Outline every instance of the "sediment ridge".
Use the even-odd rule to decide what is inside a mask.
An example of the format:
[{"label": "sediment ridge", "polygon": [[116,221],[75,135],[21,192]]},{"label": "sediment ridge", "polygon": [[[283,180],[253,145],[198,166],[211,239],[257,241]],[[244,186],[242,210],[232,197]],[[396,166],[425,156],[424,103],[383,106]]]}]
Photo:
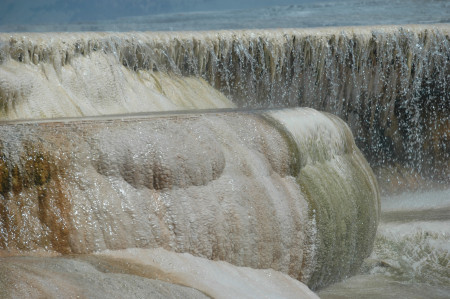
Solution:
[{"label": "sediment ridge", "polygon": [[25,252],[42,251],[66,254],[85,254],[105,250],[119,250],[129,248],[162,248],[214,260],[226,261],[235,265],[261,269],[270,268],[288,274],[315,289],[340,279],[356,271],[364,258],[370,254],[379,217],[379,195],[376,180],[369,166],[355,145],[349,128],[337,117],[310,109],[297,108],[249,113],[240,112],[180,115],[129,120],[2,125],[0,137],[0,247],[5,254],[21,254]]}]

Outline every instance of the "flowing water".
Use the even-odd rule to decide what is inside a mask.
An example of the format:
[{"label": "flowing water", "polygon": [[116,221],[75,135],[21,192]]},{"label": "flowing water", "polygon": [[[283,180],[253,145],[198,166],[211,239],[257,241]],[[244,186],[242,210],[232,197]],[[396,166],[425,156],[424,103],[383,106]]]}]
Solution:
[{"label": "flowing water", "polygon": [[0,36],[0,59],[2,63],[0,89],[2,100],[0,112],[4,120],[101,115],[134,112],[237,107],[258,108],[306,106],[333,113],[344,119],[354,132],[357,143],[371,164],[379,168],[396,163],[440,181],[448,180],[445,172],[449,159],[447,130],[449,125],[449,49],[448,26],[444,24],[429,26],[332,28],[175,33],[100,33],[4,34]]},{"label": "flowing water", "polygon": [[308,287],[324,298],[373,297],[449,298],[450,184],[450,118],[450,28],[448,24],[298,29],[175,32],[1,33],[0,38],[0,278],[1,297],[57,297],[61,292],[74,297],[132,296],[137,297],[315,297]]},{"label": "flowing water", "polygon": [[382,214],[372,255],[365,261],[361,273],[342,282],[334,285],[319,292],[320,298],[341,298],[349,296],[371,298],[395,297],[420,298],[448,298],[450,293],[450,269],[449,265],[450,249],[450,189],[404,194],[384,197],[381,202]]}]

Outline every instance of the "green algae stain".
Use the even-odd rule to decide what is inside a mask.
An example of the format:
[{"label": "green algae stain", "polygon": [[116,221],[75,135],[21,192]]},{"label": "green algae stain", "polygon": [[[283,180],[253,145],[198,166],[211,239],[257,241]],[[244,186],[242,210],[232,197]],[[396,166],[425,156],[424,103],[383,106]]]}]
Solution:
[{"label": "green algae stain", "polygon": [[289,171],[289,175],[296,177],[303,166],[302,163],[300,151],[296,142],[294,138],[290,132],[280,123],[274,118],[267,114],[262,114],[262,119],[277,130],[285,142],[287,146],[290,157]]},{"label": "green algae stain", "polygon": [[348,127],[336,116],[326,115],[340,131],[336,144],[329,144],[321,140],[320,134],[298,143],[292,133],[273,117],[264,115],[264,119],[277,129],[283,137],[290,153],[290,174],[295,177],[303,195],[308,204],[308,211],[309,221],[315,225],[315,237],[310,240],[311,244],[306,244],[315,252],[309,256],[304,258],[313,259],[308,263],[314,266],[308,277],[299,277],[314,290],[326,285],[340,280],[358,271],[363,261],[371,252],[378,222],[379,212],[379,194],[376,180],[370,167],[354,143],[353,137]]},{"label": "green algae stain", "polygon": [[344,168],[345,176],[332,165],[333,162],[319,163],[313,166],[309,165],[301,170],[297,180],[309,204],[309,215],[315,219],[317,228],[316,251],[315,260],[316,268],[309,280],[308,284],[313,290],[322,286],[338,280],[357,271],[363,260],[371,251],[377,224],[373,219],[377,214],[374,208],[374,196],[372,188],[365,180],[366,175],[352,164],[352,157],[347,155],[342,158],[340,167]]}]

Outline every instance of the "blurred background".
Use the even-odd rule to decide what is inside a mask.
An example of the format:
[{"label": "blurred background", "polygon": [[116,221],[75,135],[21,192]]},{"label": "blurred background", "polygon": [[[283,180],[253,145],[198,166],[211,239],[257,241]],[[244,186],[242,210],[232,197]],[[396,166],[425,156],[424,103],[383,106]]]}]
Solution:
[{"label": "blurred background", "polygon": [[0,4],[0,31],[6,32],[23,31],[159,31],[239,29],[337,26],[352,26],[361,25],[446,23],[450,22],[450,0],[342,0],[250,0],[246,1],[236,0],[154,0],[150,1],[140,0],[121,1],[117,0],[18,0],[2,0]]}]

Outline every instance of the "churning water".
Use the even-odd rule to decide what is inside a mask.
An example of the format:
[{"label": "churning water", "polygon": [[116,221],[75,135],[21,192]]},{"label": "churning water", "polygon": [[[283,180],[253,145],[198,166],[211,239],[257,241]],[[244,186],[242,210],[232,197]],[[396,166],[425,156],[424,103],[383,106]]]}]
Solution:
[{"label": "churning water", "polygon": [[349,296],[371,298],[377,298],[390,296],[394,297],[415,298],[448,298],[450,293],[450,272],[449,268],[450,248],[450,188],[445,190],[410,193],[406,192],[400,195],[382,197],[381,206],[381,221],[378,229],[373,252],[369,259],[365,261],[360,274],[323,290],[318,294],[323,298],[339,298]]},{"label": "churning water", "polygon": [[[450,220],[449,165],[450,89],[450,28],[449,24],[295,29],[177,32],[0,33],[0,257],[1,297],[80,295],[91,297],[117,296],[202,297],[315,297],[307,287],[319,291],[320,297],[448,297]],[[321,6],[301,6],[246,11],[248,21],[264,17],[263,11],[298,19],[300,10],[309,26],[317,25],[305,16],[330,12],[338,3]],[[190,29],[217,29],[225,13],[191,14],[177,19],[189,28],[190,20],[210,16],[207,28],[201,22]],[[433,23],[446,22],[440,14],[449,6],[440,1],[430,1],[424,13]],[[425,19],[414,19],[414,4],[406,11],[401,1],[392,1],[390,12],[403,15],[406,23],[425,23]],[[124,20],[116,30],[127,30],[130,20]],[[345,22],[336,17],[337,25],[359,25]],[[66,25],[77,31],[81,25]]]}]

